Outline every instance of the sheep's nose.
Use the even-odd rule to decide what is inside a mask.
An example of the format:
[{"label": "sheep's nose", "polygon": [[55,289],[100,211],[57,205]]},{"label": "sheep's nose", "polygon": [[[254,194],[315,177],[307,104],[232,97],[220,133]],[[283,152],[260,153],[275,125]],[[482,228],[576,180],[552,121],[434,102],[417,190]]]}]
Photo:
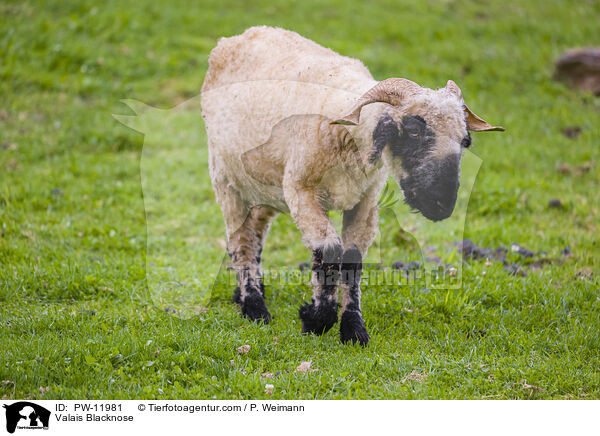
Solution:
[{"label": "sheep's nose", "polygon": [[436,165],[435,176],[426,190],[427,192],[424,196],[423,202],[425,207],[422,208],[423,214],[428,218],[435,221],[443,220],[451,216],[456,204],[459,185],[460,160],[459,156],[451,155],[441,161]]},{"label": "sheep's nose", "polygon": [[445,202],[436,201],[437,207],[438,205],[437,212],[435,213],[436,217],[435,221],[436,220],[442,220],[450,217],[454,210],[456,202],[456,198],[449,200]]},{"label": "sheep's nose", "polygon": [[409,175],[401,178],[400,183],[405,195],[405,202],[411,207],[418,210],[428,219],[438,222],[451,216],[456,204],[459,185],[460,167],[460,155],[453,154],[439,160],[429,160],[426,165],[420,167]]}]

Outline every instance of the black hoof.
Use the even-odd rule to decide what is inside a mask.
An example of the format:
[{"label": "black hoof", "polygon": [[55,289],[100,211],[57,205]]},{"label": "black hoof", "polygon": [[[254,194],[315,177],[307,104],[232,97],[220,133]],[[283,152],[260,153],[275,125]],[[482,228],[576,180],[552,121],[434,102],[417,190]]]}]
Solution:
[{"label": "black hoof", "polygon": [[243,303],[241,304],[242,310],[242,314],[246,317],[253,321],[260,322],[267,324],[271,321],[272,318],[267,308],[262,295],[258,290],[254,290],[245,297]]},{"label": "black hoof", "polygon": [[302,323],[302,332],[307,333],[322,334],[330,330],[337,321],[337,305],[326,305],[322,304],[315,308],[314,302],[310,304],[308,302],[301,307],[299,313]]},{"label": "black hoof", "polygon": [[366,346],[370,338],[367,332],[360,312],[356,311],[345,311],[342,315],[340,325],[340,338],[342,343],[346,344],[350,342],[353,344],[359,343],[362,347]]}]

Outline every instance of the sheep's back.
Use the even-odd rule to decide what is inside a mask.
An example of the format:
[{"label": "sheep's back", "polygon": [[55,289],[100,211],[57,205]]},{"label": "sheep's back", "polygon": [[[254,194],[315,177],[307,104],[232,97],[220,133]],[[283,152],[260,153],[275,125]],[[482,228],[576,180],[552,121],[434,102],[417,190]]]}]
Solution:
[{"label": "sheep's back", "polygon": [[261,26],[249,28],[241,35],[220,39],[218,44],[211,52],[209,59],[209,68],[203,86],[203,92],[221,86],[243,81],[260,80],[289,80],[314,83],[358,93],[362,93],[373,80],[369,71],[359,60],[343,56],[310,40],[305,38],[294,32],[278,28]]}]

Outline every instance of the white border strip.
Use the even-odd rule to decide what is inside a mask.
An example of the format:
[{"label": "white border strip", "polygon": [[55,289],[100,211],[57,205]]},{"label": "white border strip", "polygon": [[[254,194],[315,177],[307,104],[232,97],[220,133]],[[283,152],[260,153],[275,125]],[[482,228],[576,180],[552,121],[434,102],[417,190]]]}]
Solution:
[{"label": "white border strip", "polygon": [[[202,434],[283,435],[293,434],[324,435],[371,434],[375,431],[393,434],[419,435],[426,434],[439,435],[456,434],[465,435],[576,434],[599,434],[597,419],[598,403],[594,401],[265,401],[261,400],[233,401],[200,400],[196,401],[164,401],[144,400],[114,401],[41,401],[30,402],[51,411],[48,428],[41,433],[25,427],[30,425],[25,419],[20,420],[14,434],[19,436],[36,435],[128,435]],[[7,408],[0,419],[0,434],[6,434],[7,414],[11,413]],[[1,404],[9,407],[18,401],[2,401]]]}]

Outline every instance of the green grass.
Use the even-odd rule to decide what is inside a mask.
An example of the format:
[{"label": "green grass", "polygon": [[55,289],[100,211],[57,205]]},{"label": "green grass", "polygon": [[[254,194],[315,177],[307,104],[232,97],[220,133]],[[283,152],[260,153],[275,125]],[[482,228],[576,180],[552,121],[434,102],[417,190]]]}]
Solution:
[{"label": "green grass", "polygon": [[[354,398],[600,398],[599,234],[600,174],[597,164],[584,174],[557,172],[558,166],[599,162],[600,99],[552,81],[553,63],[565,49],[596,44],[600,4],[586,1],[476,2],[323,2],[310,0],[299,3],[262,1],[246,7],[232,1],[201,5],[184,2],[57,2],[7,1],[0,4],[0,394],[6,398]],[[473,151],[482,161],[468,206],[464,236],[487,248],[517,243],[565,261],[529,271],[526,277],[509,275],[499,263],[468,262],[463,265],[461,288],[447,291],[412,286],[363,288],[363,311],[372,339],[367,349],[340,345],[336,328],[322,337],[301,335],[297,309],[311,295],[307,285],[268,287],[267,304],[276,318],[269,327],[250,324],[229,301],[232,288],[220,284],[208,293],[215,271],[203,272],[202,264],[217,265],[223,256],[224,228],[207,175],[205,137],[196,102],[207,65],[207,55],[219,37],[236,34],[257,23],[289,28],[349,56],[360,58],[378,79],[403,76],[429,87],[442,87],[450,77],[460,85],[471,108],[492,123],[507,127],[505,134],[475,134]],[[265,249],[266,266],[291,265],[310,256],[288,216],[276,220]],[[132,98],[165,110],[192,101],[160,116],[167,123],[154,125],[156,135],[141,135],[115,121],[111,114],[133,114],[119,100]],[[410,257],[411,249],[392,214],[383,213],[379,246],[387,246],[385,262]],[[428,225],[425,229],[400,215],[403,225],[419,238],[430,240],[442,255],[452,257],[452,245],[464,235]],[[561,134],[564,126],[581,126],[583,134],[572,140]],[[304,360],[319,370],[302,375],[293,371]],[[549,199],[562,199],[562,209],[548,208]],[[242,343],[252,345],[247,356],[235,352]],[[560,257],[565,245],[573,249],[573,257]],[[160,288],[166,279],[186,285]],[[275,386],[272,397],[264,393],[267,382]],[[265,372],[278,373],[272,380],[260,376]]]}]

